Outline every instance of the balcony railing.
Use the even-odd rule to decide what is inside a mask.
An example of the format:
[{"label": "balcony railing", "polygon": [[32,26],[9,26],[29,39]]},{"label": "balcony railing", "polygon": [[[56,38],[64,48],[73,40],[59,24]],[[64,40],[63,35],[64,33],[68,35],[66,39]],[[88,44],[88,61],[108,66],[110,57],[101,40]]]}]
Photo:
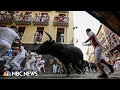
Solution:
[{"label": "balcony railing", "polygon": [[3,15],[0,15],[0,24],[12,24],[12,17],[7,18],[9,17],[6,16],[5,18]]},{"label": "balcony railing", "polygon": [[18,21],[14,20],[14,23],[17,25],[30,25],[31,23],[31,21]]},{"label": "balcony railing", "polygon": [[2,25],[6,24],[9,25],[7,24],[12,24],[12,21],[10,20],[0,20],[0,24],[4,24]]},{"label": "balcony railing", "polygon": [[36,15],[33,20],[33,24],[36,25],[48,26],[49,25],[49,21],[50,19],[49,15],[45,15],[44,17],[44,15],[38,16]]},{"label": "balcony railing", "polygon": [[58,21],[54,21],[53,24],[55,26],[64,26],[68,27],[68,23],[63,21],[59,21],[58,23]]},{"label": "balcony railing", "polygon": [[14,20],[13,20],[16,25],[30,25],[32,21],[32,14],[29,12],[25,12],[24,14],[22,13],[16,12],[14,16]]},{"label": "balcony railing", "polygon": [[36,22],[38,21],[33,21],[34,26],[35,25],[39,25],[48,26],[49,25],[49,21],[45,22],[40,22],[42,21]]},{"label": "balcony railing", "polygon": [[54,18],[53,25],[56,26],[64,26],[68,27],[69,23],[69,17],[67,16],[62,15],[64,16],[55,16]]}]

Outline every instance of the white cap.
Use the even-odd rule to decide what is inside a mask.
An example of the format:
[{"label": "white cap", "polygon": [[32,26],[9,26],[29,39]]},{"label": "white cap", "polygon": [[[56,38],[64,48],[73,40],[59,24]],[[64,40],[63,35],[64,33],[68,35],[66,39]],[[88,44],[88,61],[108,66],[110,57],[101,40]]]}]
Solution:
[{"label": "white cap", "polygon": [[32,51],[31,54],[31,55],[35,55]]},{"label": "white cap", "polygon": [[38,55],[37,58],[42,58],[42,55]]},{"label": "white cap", "polygon": [[43,55],[39,55],[40,59],[42,56]]}]

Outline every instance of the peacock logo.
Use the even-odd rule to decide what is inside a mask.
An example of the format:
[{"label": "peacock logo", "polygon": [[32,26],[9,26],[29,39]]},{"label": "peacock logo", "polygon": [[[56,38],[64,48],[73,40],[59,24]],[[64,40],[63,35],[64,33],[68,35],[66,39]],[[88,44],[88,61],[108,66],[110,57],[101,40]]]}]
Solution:
[{"label": "peacock logo", "polygon": [[4,76],[12,76],[11,72],[7,71],[5,71],[3,75]]}]

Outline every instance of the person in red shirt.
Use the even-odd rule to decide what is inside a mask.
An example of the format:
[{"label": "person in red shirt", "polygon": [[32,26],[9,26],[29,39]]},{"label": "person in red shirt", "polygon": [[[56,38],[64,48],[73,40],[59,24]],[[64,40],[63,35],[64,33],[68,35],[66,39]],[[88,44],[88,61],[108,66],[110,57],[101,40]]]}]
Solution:
[{"label": "person in red shirt", "polygon": [[[106,73],[103,69],[102,65],[100,64],[102,63],[106,65],[107,65],[111,72],[112,74],[114,71],[114,70],[112,66],[113,65],[108,64],[101,56],[102,52],[103,49],[101,44],[96,37],[97,36],[93,33],[95,32],[90,31],[92,30],[88,28],[86,31],[86,32],[89,37],[84,43],[83,41],[83,45],[92,45],[94,47],[94,51],[95,65],[96,63],[98,67],[102,73],[102,74],[97,77],[100,78],[108,78],[107,74]],[[90,43],[89,44],[85,44],[88,42],[90,41]]]}]

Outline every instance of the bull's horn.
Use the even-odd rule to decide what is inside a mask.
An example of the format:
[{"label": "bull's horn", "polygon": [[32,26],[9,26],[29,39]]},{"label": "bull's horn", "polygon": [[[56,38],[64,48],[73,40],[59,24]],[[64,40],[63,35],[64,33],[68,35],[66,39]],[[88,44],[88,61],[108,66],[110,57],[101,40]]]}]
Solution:
[{"label": "bull's horn", "polygon": [[51,41],[52,41],[52,37],[46,32],[44,31],[48,36],[50,40]]}]

